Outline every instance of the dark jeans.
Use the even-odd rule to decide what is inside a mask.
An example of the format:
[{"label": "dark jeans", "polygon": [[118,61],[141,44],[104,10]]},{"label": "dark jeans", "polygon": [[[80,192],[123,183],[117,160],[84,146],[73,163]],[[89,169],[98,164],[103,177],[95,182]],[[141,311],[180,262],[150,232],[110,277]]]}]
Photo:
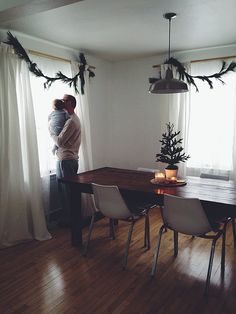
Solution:
[{"label": "dark jeans", "polygon": [[[67,185],[58,182],[58,188],[60,200],[62,208],[62,214],[60,219],[60,223],[65,225],[69,225],[70,223],[70,191]],[[78,160],[63,160],[61,161],[57,161],[56,166],[56,173],[57,179],[60,178],[67,176],[72,176],[77,174],[78,168]]]}]

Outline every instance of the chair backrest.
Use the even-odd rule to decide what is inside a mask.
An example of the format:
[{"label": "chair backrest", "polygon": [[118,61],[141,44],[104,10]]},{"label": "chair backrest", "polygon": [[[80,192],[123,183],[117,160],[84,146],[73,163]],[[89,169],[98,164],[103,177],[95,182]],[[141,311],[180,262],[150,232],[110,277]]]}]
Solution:
[{"label": "chair backrest", "polygon": [[153,173],[160,172],[160,170],[159,169],[149,168],[138,167],[137,169],[138,171],[149,172]]},{"label": "chair backrest", "polygon": [[92,183],[92,185],[94,196],[95,205],[97,208],[104,216],[115,219],[126,219],[132,215],[121,195],[119,190],[117,186],[100,185],[98,184]]},{"label": "chair backrest", "polygon": [[163,218],[165,223],[172,229],[178,232],[191,235],[200,235],[212,231],[212,229],[199,199],[195,198],[186,198],[178,197],[166,194],[165,193],[164,198]]}]

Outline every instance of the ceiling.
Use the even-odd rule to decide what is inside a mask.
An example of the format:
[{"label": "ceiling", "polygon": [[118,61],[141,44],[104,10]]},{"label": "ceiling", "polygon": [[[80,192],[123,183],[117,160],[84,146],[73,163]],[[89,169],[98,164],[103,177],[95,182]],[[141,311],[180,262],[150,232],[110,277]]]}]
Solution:
[{"label": "ceiling", "polygon": [[163,18],[163,14],[167,12],[177,12],[177,17],[172,22],[171,51],[187,50],[236,44],[236,33],[235,29],[236,13],[236,0],[230,0],[118,0],[83,0],[79,1],[73,0],[37,0],[32,1],[26,0],[1,0],[0,9],[0,28],[10,30],[14,35],[14,30],[36,37],[89,53],[110,61],[122,60],[132,58],[150,56],[165,53],[168,49],[168,21]]}]

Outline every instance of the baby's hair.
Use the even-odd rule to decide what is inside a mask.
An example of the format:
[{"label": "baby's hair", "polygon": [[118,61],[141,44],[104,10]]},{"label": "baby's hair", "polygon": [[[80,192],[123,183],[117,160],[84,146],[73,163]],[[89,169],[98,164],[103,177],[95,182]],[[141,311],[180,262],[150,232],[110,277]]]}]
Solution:
[{"label": "baby's hair", "polygon": [[64,108],[64,102],[60,99],[55,99],[54,101],[54,105],[55,109],[60,110]]}]

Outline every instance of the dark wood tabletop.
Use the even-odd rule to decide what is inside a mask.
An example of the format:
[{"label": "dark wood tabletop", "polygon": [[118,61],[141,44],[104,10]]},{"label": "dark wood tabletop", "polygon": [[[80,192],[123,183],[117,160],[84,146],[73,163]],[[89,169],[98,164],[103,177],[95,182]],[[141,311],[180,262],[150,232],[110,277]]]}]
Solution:
[{"label": "dark wood tabletop", "polygon": [[[198,198],[200,199],[206,209],[208,215],[215,216],[227,216],[236,217],[236,184],[231,181],[226,181],[214,179],[210,179],[195,177],[187,177],[186,180],[187,184],[185,186],[171,187],[156,186],[149,181],[154,178],[154,173],[132,170],[115,168],[106,167],[84,172],[72,177],[62,178],[60,181],[69,185],[72,193],[71,206],[72,219],[74,219],[72,229],[77,227],[77,231],[74,231],[78,237],[78,226],[81,230],[81,225],[76,224],[76,220],[81,220],[81,218],[80,193],[92,193],[91,183],[95,183],[107,185],[117,185],[119,188],[122,194],[135,198],[138,197],[155,200],[161,205],[162,205],[164,194],[170,194],[183,197]],[[74,242],[78,243],[82,241],[82,235],[80,235],[80,240]]]},{"label": "dark wood tabletop", "polygon": [[60,180],[67,183],[77,184],[81,192],[92,193],[91,186],[91,182],[107,185],[117,185],[121,191],[131,191],[148,193],[160,195],[165,193],[185,197],[196,197],[203,201],[231,205],[236,206],[236,184],[232,181],[226,181],[214,179],[210,179],[195,177],[187,177],[186,180],[187,184],[185,186],[171,187],[166,187],[155,185],[150,182],[154,175],[153,173],[133,170],[115,168],[105,167],[94,170],[85,172],[69,178],[64,178]]}]

